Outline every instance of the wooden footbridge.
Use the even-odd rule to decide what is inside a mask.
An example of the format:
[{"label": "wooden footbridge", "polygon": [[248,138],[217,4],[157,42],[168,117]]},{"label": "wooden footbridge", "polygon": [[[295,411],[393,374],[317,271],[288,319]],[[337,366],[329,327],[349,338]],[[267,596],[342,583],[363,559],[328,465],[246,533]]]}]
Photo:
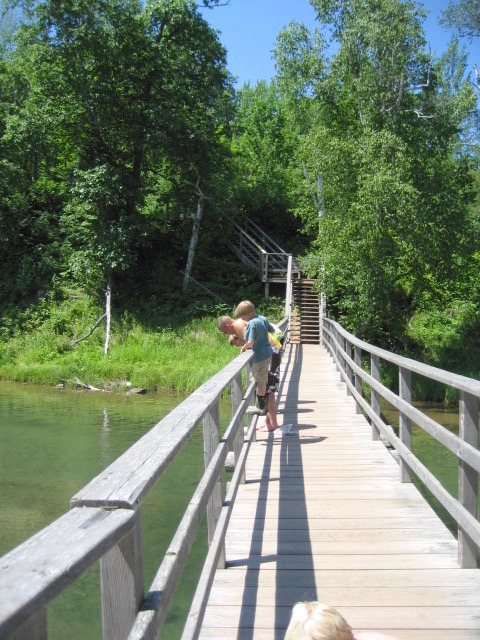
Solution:
[{"label": "wooden footbridge", "polygon": [[239,490],[226,537],[226,569],[217,570],[205,615],[200,639],[283,639],[294,602],[318,599],[339,609],[355,630],[376,629],[406,639],[443,640],[480,638],[480,572],[458,568],[457,542],[413,485],[399,482],[399,465],[381,439],[372,440],[372,429],[363,415],[356,413],[356,407],[326,350],[316,345],[294,345],[288,350],[278,405],[284,422],[294,424],[296,432],[259,434],[248,455],[246,469],[247,482]]},{"label": "wooden footbridge", "polygon": [[[278,399],[280,423],[294,425],[271,433],[257,431],[256,417],[247,424],[245,413],[253,392],[253,384],[245,388],[245,371],[249,371],[251,354],[242,354],[188,398],[106,470],[73,498],[71,511],[0,561],[0,639],[41,640],[48,637],[47,605],[93,564],[101,561],[103,637],[110,640],[158,638],[203,513],[208,512],[209,550],[181,639],[283,640],[293,603],[314,598],[337,607],[356,631],[367,629],[386,632],[404,640],[480,640],[480,573],[477,567],[480,525],[477,519],[479,454],[478,447],[478,414],[479,382],[408,360],[359,341],[335,322],[323,319],[322,344],[288,344],[284,353]],[[144,595],[141,522],[142,502],[194,430],[203,425],[206,470],[153,581]],[[458,437],[420,412],[411,402],[411,374],[425,376],[458,389],[460,396]],[[412,447],[412,422],[424,430],[459,458],[458,497],[450,495],[416,457]],[[414,473],[458,523],[458,537],[453,536],[411,482]],[[379,398],[383,397],[400,411],[399,435],[382,420]],[[399,368],[399,394],[381,385],[380,374],[383,361]],[[231,420],[225,432],[220,434],[219,400],[228,388],[232,399]],[[220,479],[228,452],[233,452],[236,467],[225,491]],[[369,388],[368,400],[363,397],[366,384]]]}]

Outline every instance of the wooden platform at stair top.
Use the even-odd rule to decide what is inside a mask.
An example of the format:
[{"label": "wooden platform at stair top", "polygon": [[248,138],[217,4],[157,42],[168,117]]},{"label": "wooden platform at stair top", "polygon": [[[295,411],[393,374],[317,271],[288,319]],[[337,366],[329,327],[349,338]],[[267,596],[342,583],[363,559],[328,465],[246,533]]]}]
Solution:
[{"label": "wooden platform at stair top", "polygon": [[326,351],[319,345],[289,345],[283,358],[279,399],[280,423],[293,423],[298,430],[298,435],[260,434],[252,445],[247,464],[247,483],[240,488],[228,530],[226,547],[227,569],[217,570],[200,637],[204,639],[283,640],[294,602],[315,599],[338,608],[356,632],[367,629],[386,632],[404,640],[480,640],[480,570],[458,569],[456,541],[413,485],[399,483],[399,466],[381,442],[371,440],[371,428],[362,415],[355,414],[355,405]]}]

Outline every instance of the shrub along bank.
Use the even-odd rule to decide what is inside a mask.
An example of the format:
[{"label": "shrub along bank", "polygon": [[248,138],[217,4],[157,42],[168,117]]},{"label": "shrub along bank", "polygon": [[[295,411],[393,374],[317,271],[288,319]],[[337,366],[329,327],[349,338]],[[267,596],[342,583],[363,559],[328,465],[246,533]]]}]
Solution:
[{"label": "shrub along bank", "polygon": [[[61,384],[74,385],[76,380],[100,388],[124,387],[127,381],[134,387],[141,387],[148,390],[169,389],[188,393],[194,390],[228,363],[237,354],[216,326],[218,316],[224,313],[233,314],[232,309],[212,307],[206,316],[190,318],[173,316],[170,308],[156,310],[156,322],[147,313],[148,322],[139,322],[139,313],[134,317],[125,312],[112,322],[112,334],[108,357],[103,354],[105,334],[103,324],[87,338],[74,345],[74,341],[86,334],[102,314],[102,308],[86,294],[79,292],[59,300],[42,300],[17,318],[14,329],[5,319],[1,327],[0,360],[0,378],[5,380],[52,385]],[[271,320],[280,320],[281,305],[274,299],[268,308],[260,307],[261,313],[268,313]]]}]

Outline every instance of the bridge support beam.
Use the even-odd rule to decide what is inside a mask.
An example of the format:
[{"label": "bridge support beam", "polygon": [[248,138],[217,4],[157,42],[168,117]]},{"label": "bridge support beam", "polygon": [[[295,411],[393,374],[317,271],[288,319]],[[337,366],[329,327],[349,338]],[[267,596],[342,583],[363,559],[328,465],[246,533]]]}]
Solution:
[{"label": "bridge support beam", "polygon": [[[478,421],[479,415],[478,398],[461,390],[459,408],[459,435],[467,443],[478,449]],[[476,518],[477,514],[478,494],[478,472],[462,460],[459,460],[459,501],[466,510]],[[477,545],[462,528],[458,528],[458,563],[463,568],[477,568]]]},{"label": "bridge support beam", "polygon": [[[371,375],[375,380],[380,381],[380,361],[378,355],[371,354]],[[379,417],[381,413],[380,408],[380,393],[372,388],[371,391],[371,408]],[[374,423],[372,423],[372,440],[379,440],[379,433],[378,429]]]},{"label": "bridge support beam", "polygon": [[[400,411],[399,420],[399,436],[402,443],[411,451],[412,449],[412,421],[406,414]],[[411,371],[400,366],[399,371],[399,397],[411,405]],[[407,483],[412,481],[412,473],[410,468],[403,459],[400,459],[400,481],[403,483]]]},{"label": "bridge support beam", "polygon": [[100,559],[103,640],[127,640],[144,597],[143,576],[143,560],[140,512],[136,511],[136,526],[123,539]]},{"label": "bridge support beam", "polygon": [[[354,360],[356,365],[361,368],[362,366],[362,351],[360,347],[356,346],[354,348]],[[363,396],[362,389],[362,381],[360,375],[355,374],[355,388],[357,392],[361,397]],[[361,405],[357,401],[356,406],[356,413],[361,415],[362,411]]]}]

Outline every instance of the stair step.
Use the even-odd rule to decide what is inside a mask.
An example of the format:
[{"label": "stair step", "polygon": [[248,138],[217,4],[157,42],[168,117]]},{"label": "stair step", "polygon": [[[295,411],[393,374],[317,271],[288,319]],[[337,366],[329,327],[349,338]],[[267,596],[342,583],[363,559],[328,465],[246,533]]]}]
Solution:
[{"label": "stair step", "polygon": [[293,283],[293,298],[296,309],[295,326],[294,334],[292,342],[298,344],[320,344],[320,329],[319,325],[320,305],[319,297],[313,286],[315,281],[308,279],[302,279]]}]

